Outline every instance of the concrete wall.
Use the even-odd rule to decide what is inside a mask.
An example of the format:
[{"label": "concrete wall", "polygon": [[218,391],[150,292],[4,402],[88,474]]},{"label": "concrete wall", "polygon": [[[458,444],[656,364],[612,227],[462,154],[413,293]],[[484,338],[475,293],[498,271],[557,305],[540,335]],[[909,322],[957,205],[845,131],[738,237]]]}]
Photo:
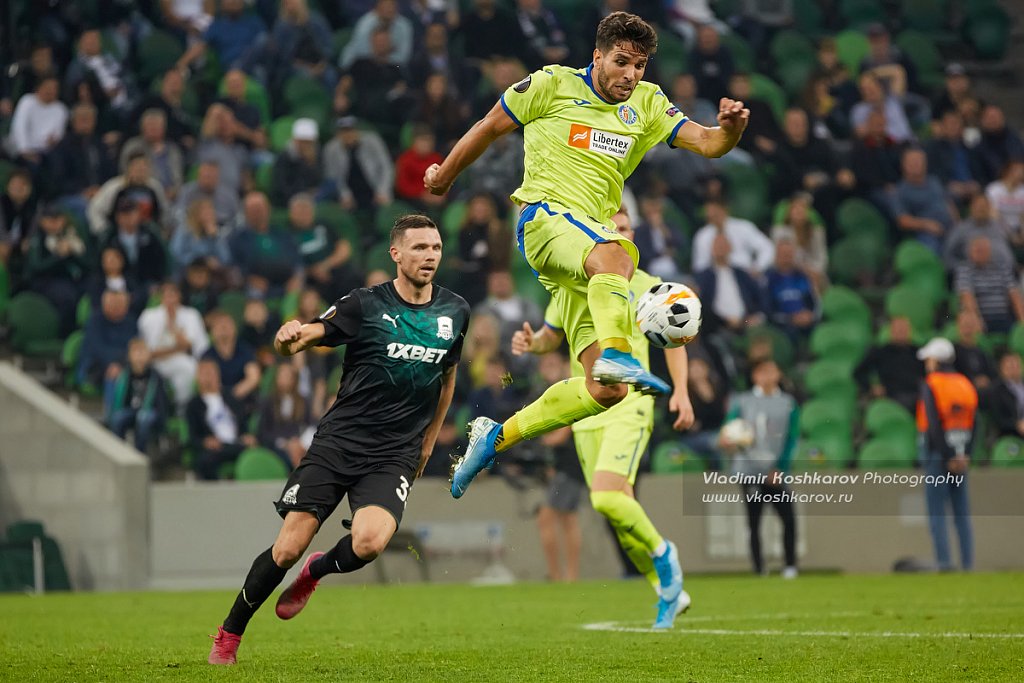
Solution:
[{"label": "concrete wall", "polygon": [[[253,558],[272,543],[281,524],[271,504],[280,494],[283,483],[188,483],[155,484],[152,491],[153,588],[238,587]],[[832,504],[801,504],[798,519],[801,566],[806,569],[833,569],[851,572],[888,572],[897,559],[910,556],[928,560],[932,554],[921,489],[896,486],[843,487],[802,485],[793,488],[804,493],[853,491],[855,500],[843,510]],[[460,501],[452,501],[443,480],[424,480],[415,484],[403,523],[403,531],[430,530],[441,536],[460,532],[452,523],[461,523],[466,545],[475,545],[480,551],[427,557],[431,581],[467,581],[489,576],[495,560],[488,553],[484,529],[497,525],[502,529],[504,552],[499,559],[517,580],[543,580],[545,569],[532,512],[542,492],[517,493],[500,480],[481,479]],[[678,543],[687,572],[749,571],[746,524],[742,504],[703,503],[704,492],[736,491],[737,487],[706,484],[701,475],[647,477],[640,482],[640,497],[660,531]],[[981,470],[971,473],[971,494],[976,514],[973,518],[977,570],[1024,569],[1024,508],[1019,493],[1024,487],[1024,470]],[[581,577],[597,579],[616,577],[620,571],[609,534],[596,514],[585,508],[580,516],[584,537]],[[418,559],[406,549],[388,551],[379,562],[389,581],[420,581]],[[340,524],[348,508],[343,504],[314,541],[313,550],[327,550],[346,532]],[[778,526],[773,513],[767,512],[763,526],[764,547],[768,558],[780,557]],[[335,583],[362,583],[380,580],[375,564],[363,571],[342,577],[329,577]],[[782,561],[769,559],[769,565],[778,568]]]},{"label": "concrete wall", "polygon": [[90,590],[122,590],[143,588],[149,584],[149,533],[148,462],[143,456],[9,363],[0,363],[0,522],[3,526],[20,519],[42,520],[49,535],[60,543],[73,588]]}]

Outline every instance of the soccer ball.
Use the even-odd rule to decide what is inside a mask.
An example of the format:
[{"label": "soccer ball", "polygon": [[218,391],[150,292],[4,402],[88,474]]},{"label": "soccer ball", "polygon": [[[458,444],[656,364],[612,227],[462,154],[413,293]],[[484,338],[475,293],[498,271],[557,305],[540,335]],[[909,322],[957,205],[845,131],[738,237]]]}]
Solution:
[{"label": "soccer ball", "polygon": [[724,424],[721,429],[719,434],[720,440],[724,446],[735,448],[741,448],[750,446],[754,440],[754,435],[753,430],[748,422],[740,418],[736,418]]},{"label": "soccer ball", "polygon": [[641,331],[652,345],[662,348],[675,348],[689,343],[698,333],[701,323],[701,302],[695,293],[688,287],[679,283],[663,282],[653,287],[643,294],[637,303],[636,314],[636,321]]}]

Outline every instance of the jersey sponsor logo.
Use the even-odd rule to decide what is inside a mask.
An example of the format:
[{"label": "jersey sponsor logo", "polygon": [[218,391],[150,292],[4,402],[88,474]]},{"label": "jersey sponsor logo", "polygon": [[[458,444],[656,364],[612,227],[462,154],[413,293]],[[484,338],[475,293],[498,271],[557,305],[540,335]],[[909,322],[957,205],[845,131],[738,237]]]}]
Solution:
[{"label": "jersey sponsor logo", "polygon": [[397,327],[397,320],[398,316],[397,315],[393,317],[386,313],[382,315],[382,319],[386,321],[391,322],[396,329]]},{"label": "jersey sponsor logo", "polygon": [[390,358],[412,361],[417,361],[436,364],[440,363],[446,354],[448,349],[441,349],[428,347],[412,344],[407,344],[396,342],[392,342],[387,345],[387,353]]},{"label": "jersey sponsor logo", "polygon": [[633,139],[627,136],[620,135],[578,124],[571,124],[568,142],[569,146],[620,158],[624,158],[629,151],[633,143]]},{"label": "jersey sponsor logo", "polygon": [[578,106],[583,106],[591,104],[591,102],[584,99],[573,99],[573,103]]},{"label": "jersey sponsor logo", "polygon": [[674,106],[666,110],[666,115],[670,117],[674,117],[676,115],[680,113],[680,110],[676,107]]},{"label": "jersey sponsor logo", "polygon": [[638,114],[634,108],[627,104],[621,104],[618,109],[618,117],[625,125],[632,125],[636,124],[639,118]]},{"label": "jersey sponsor logo", "polygon": [[336,307],[337,306],[333,305],[327,309],[323,314],[321,314],[319,318],[322,320],[328,320],[332,318],[336,313]]},{"label": "jersey sponsor logo", "polygon": [[282,503],[288,505],[297,505],[297,494],[300,488],[300,484],[295,484],[286,491],[282,497]]},{"label": "jersey sponsor logo", "polygon": [[449,340],[453,339],[453,323],[452,318],[445,316],[441,316],[437,318],[438,331],[437,329],[437,337],[444,340]]},{"label": "jersey sponsor logo", "polygon": [[526,92],[530,86],[532,79],[532,75],[530,75],[515,85],[513,88],[514,91],[521,94]]}]

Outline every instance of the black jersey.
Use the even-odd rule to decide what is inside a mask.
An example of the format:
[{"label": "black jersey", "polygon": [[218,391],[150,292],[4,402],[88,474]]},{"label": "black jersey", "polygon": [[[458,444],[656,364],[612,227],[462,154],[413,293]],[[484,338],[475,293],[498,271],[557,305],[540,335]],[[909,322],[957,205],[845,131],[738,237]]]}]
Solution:
[{"label": "black jersey", "polygon": [[325,335],[320,345],[329,346],[347,345],[341,382],[336,401],[320,422],[311,449],[325,455],[359,458],[386,458],[418,463],[424,431],[434,416],[439,399],[444,371],[459,362],[469,317],[469,307],[464,298],[434,283],[430,302],[412,305],[400,297],[391,281],[374,287],[356,289],[334,303],[317,321],[324,323]]}]

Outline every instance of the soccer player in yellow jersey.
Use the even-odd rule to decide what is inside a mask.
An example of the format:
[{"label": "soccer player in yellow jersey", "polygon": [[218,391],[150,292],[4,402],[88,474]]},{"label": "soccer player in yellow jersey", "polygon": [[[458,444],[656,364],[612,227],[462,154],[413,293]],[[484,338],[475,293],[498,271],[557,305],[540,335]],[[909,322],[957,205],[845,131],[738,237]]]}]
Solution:
[{"label": "soccer player in yellow jersey", "polygon": [[[646,449],[654,424],[654,398],[637,391],[630,391],[626,398],[606,411],[574,423],[572,427],[577,452],[588,487],[592,506],[608,519],[626,553],[659,594],[671,590],[674,581],[682,582],[682,575],[674,576],[671,561],[656,563],[651,559],[669,549],[666,560],[676,555],[674,546],[663,539],[634,497],[633,487],[641,458]],[[511,350],[514,356],[529,352],[540,355],[556,350],[565,336],[558,308],[552,300],[545,313],[545,325],[535,332],[527,321],[513,337]],[[685,347],[664,350],[673,385],[669,408],[678,414],[672,426],[678,430],[688,429],[693,423],[694,417],[687,390],[687,353]],[[690,605],[690,597],[683,589],[674,600],[660,600],[655,628],[670,628],[676,615]],[[630,283],[630,297],[633,302],[662,280],[637,269]],[[649,369],[649,343],[635,326],[630,341],[635,355],[642,365]],[[618,233],[632,241],[633,233],[626,210],[621,209],[611,219]],[[583,377],[585,373],[577,358],[572,360],[573,377]]]},{"label": "soccer player in yellow jersey", "polygon": [[461,497],[475,476],[493,463],[498,451],[601,412],[625,398],[630,383],[644,392],[668,393],[670,386],[643,368],[631,352],[632,325],[628,294],[638,255],[634,244],[614,231],[609,219],[619,208],[623,185],[648,149],[662,142],[710,157],[722,156],[736,145],[750,117],[742,102],[721,98],[717,127],[706,128],[689,120],[656,86],[641,80],[649,59],[656,51],[657,37],[651,26],[635,15],[615,11],[599,23],[592,65],[582,69],[553,65],[540,69],[506,91],[492,110],[463,136],[442,164],[429,167],[423,184],[434,194],[445,194],[456,179],[494,140],[518,127],[525,128],[525,180],[511,197],[522,206],[517,231],[519,249],[550,293],[562,317],[572,356],[580,361],[587,374],[554,385],[502,425],[482,416],[471,423],[468,451],[453,473],[452,496]]}]

